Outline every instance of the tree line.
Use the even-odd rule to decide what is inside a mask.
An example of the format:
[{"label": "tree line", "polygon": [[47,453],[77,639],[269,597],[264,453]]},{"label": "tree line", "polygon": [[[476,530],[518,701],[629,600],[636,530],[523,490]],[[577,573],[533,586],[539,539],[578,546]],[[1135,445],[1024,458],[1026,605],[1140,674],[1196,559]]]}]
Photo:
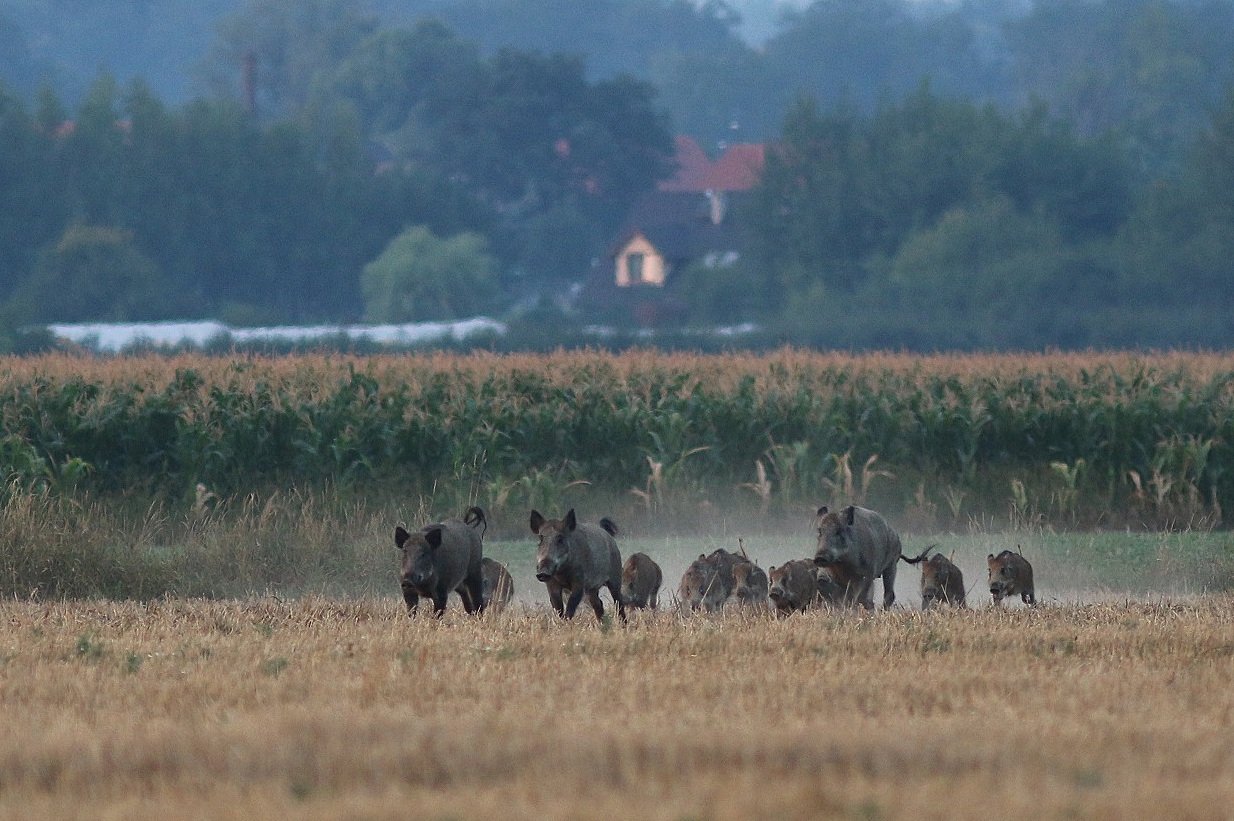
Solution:
[{"label": "tree line", "polygon": [[[484,19],[463,0],[435,5],[436,17],[390,24],[347,0],[256,0],[225,19],[202,69],[213,92],[182,103],[166,103],[142,80],[121,83],[103,72],[76,105],[45,86],[34,95],[8,84],[0,92],[0,292],[7,323],[214,316],[234,324],[443,318],[542,303],[524,317],[566,328],[557,300],[598,265],[632,201],[672,171],[668,158],[675,130],[714,140],[757,136],[772,145],[763,183],[738,210],[748,249],[734,266],[682,271],[665,297],[684,304],[694,325],[757,319],[766,344],[939,347],[1227,344],[1234,329],[1225,305],[1234,240],[1234,99],[1230,92],[1231,4],[1120,0],[1073,4],[918,6],[894,0],[819,0],[789,19],[760,50],[740,42],[723,4],[583,2],[558,10],[554,0],[508,0]],[[624,19],[627,33],[594,57],[499,45],[498,23],[515,27],[513,10],[569,22],[580,31],[608,31]],[[519,35],[527,45],[554,44],[555,26]],[[247,58],[256,67],[246,90],[240,70]],[[621,71],[642,58],[640,76]]]}]

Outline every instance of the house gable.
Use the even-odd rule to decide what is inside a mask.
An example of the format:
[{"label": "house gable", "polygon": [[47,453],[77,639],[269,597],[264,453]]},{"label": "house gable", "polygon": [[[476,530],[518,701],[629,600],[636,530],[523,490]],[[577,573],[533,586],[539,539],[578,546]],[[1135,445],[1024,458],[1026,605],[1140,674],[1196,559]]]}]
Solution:
[{"label": "house gable", "polygon": [[635,285],[663,286],[667,271],[667,262],[658,249],[640,232],[635,231],[619,248],[616,254],[616,283],[620,288]]},{"label": "house gable", "polygon": [[677,174],[640,198],[631,209],[619,239],[610,252],[614,264],[611,282],[621,288],[645,284],[663,286],[675,270],[697,260],[731,260],[736,258],[742,245],[739,232],[730,219],[731,199],[743,197],[757,184],[763,168],[764,150],[763,145],[741,144],[732,146],[715,162],[710,161],[690,137],[677,137]]}]

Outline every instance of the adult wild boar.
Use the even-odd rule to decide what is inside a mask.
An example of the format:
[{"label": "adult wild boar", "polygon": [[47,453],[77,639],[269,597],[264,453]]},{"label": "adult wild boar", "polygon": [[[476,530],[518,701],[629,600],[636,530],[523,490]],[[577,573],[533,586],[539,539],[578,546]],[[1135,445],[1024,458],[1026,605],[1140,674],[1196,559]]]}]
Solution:
[{"label": "adult wild boar", "polygon": [[514,590],[512,578],[507,568],[502,564],[488,557],[483,557],[482,562],[483,588],[482,596],[486,609],[495,612],[501,612],[512,599]]},{"label": "adult wild boar", "polygon": [[[615,538],[617,527],[610,519],[601,519],[600,524],[578,523],[574,510],[570,509],[563,519],[547,519],[534,509],[530,516],[530,529],[540,538],[537,550],[536,578],[546,584],[552,606],[562,617],[572,618],[585,594],[598,619],[603,619],[604,609],[599,594],[600,588],[607,587],[617,607],[620,618],[626,620],[625,604],[621,592],[622,562]],[[563,603],[563,592],[569,592],[569,599]]]},{"label": "adult wild boar", "polygon": [[627,606],[638,608],[648,608],[656,610],[658,602],[658,593],[662,583],[663,575],[660,566],[645,553],[637,552],[628,557],[622,569],[621,582],[622,597]]},{"label": "adult wild boar", "polygon": [[796,612],[802,612],[817,606],[820,598],[818,582],[819,571],[810,559],[795,559],[770,568],[769,575],[770,586],[769,595],[779,615],[789,615]]},{"label": "adult wild boar", "polygon": [[449,594],[457,591],[467,612],[483,612],[482,540],[479,530],[457,518],[450,518],[410,533],[401,526],[395,528],[395,544],[402,553],[400,579],[403,595],[410,614],[414,612],[421,596],[432,599],[437,617],[444,612]]},{"label": "adult wild boar", "polygon": [[847,585],[846,604],[859,604],[868,609],[874,609],[871,588],[875,578],[882,578],[884,610],[890,608],[895,602],[894,584],[902,543],[895,530],[877,512],[851,505],[841,511],[831,512],[824,506],[817,511],[818,545],[814,560],[818,567],[838,567],[846,577],[852,575],[854,582]]},{"label": "adult wild boar", "polygon": [[989,554],[987,560],[989,572],[989,588],[995,605],[1000,605],[1004,598],[1019,594],[1025,604],[1036,605],[1032,565],[1020,554],[1004,549],[997,556]]},{"label": "adult wild boar", "polygon": [[927,610],[941,604],[946,604],[956,607],[966,607],[966,593],[962,572],[950,559],[938,553],[929,555],[935,546],[931,545],[915,558],[901,556],[902,560],[910,564],[920,564],[922,574],[921,581],[922,609]]},{"label": "adult wild boar", "polygon": [[689,566],[683,576],[678,593],[680,602],[694,611],[700,608],[713,613],[722,608],[733,593],[735,582],[733,570],[737,565],[750,562],[748,558],[720,548],[707,555],[702,555]]},{"label": "adult wild boar", "polygon": [[768,574],[753,562],[749,560],[734,564],[732,571],[734,579],[733,591],[730,598],[740,607],[766,611],[770,607],[769,592],[770,588]]}]

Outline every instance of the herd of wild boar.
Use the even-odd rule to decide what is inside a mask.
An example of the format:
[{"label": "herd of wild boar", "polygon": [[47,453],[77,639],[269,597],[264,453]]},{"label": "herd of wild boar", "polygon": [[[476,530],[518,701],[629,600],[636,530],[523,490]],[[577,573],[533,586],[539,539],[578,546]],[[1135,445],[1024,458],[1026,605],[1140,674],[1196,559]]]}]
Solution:
[{"label": "herd of wild boar", "polygon": [[[836,512],[822,506],[816,513],[818,543],[813,558],[794,559],[764,571],[741,550],[735,553],[722,548],[699,557],[686,568],[676,594],[680,607],[711,612],[730,606],[788,614],[820,607],[875,609],[871,588],[875,579],[881,579],[884,610],[895,603],[894,584],[899,561],[920,566],[922,609],[943,605],[967,607],[964,579],[958,566],[930,546],[915,557],[904,556],[899,535],[878,512],[852,505]],[[622,621],[627,620],[626,607],[656,609],[664,575],[658,564],[644,552],[633,553],[623,564],[616,539],[618,527],[607,517],[594,524],[579,522],[572,508],[561,519],[549,519],[533,509],[528,524],[538,538],[535,577],[546,585],[549,601],[558,614],[571,619],[584,598],[600,620],[605,615],[600,590],[607,587]],[[400,582],[409,613],[414,613],[421,597],[432,599],[435,615],[443,614],[450,593],[458,593],[467,613],[502,610],[513,597],[513,581],[506,567],[483,555],[483,535],[488,526],[483,509],[471,506],[460,518],[450,518],[410,532],[398,525],[394,540],[402,555]],[[1006,597],[1019,595],[1025,604],[1036,604],[1032,565],[1019,553],[1005,550],[988,556],[989,591],[996,606]]]}]

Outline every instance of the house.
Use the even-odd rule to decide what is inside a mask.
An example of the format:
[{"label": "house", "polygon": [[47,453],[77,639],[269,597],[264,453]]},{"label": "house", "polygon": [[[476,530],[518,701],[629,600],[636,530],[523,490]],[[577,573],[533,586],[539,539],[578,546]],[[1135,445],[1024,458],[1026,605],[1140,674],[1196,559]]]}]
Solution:
[{"label": "house", "polygon": [[680,135],[676,140],[677,171],[674,177],[661,183],[635,203],[611,252],[613,260],[613,284],[620,288],[666,285],[674,271],[699,260],[709,264],[730,264],[739,256],[742,246],[740,232],[731,217],[733,200],[747,195],[759,181],[765,158],[764,146],[755,144],[730,145],[716,161],[710,160],[693,139]]}]

